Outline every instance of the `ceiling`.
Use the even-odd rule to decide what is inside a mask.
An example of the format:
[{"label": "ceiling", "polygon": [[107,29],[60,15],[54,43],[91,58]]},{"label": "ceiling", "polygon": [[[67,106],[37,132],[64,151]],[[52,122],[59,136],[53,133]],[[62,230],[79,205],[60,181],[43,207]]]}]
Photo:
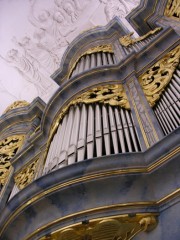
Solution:
[{"label": "ceiling", "polygon": [[92,28],[96,26],[105,26],[113,17],[118,16],[124,25],[132,31],[132,28],[125,18],[128,13],[139,4],[140,0],[0,0],[0,89],[0,116],[6,108],[15,101],[20,100],[24,100],[31,102],[35,97],[39,96],[47,103],[51,96],[56,90],[58,86],[50,77],[53,72],[58,68],[63,54],[70,42],[79,34],[84,31]]}]

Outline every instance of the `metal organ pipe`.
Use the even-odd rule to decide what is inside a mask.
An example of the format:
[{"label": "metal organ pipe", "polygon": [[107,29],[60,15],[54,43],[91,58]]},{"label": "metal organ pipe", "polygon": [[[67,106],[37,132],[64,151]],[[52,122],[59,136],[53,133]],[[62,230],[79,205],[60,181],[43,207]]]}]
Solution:
[{"label": "metal organ pipe", "polygon": [[87,104],[82,104],[73,105],[65,115],[58,128],[51,142],[44,169],[44,174],[67,165],[83,160],[106,155],[129,152],[137,152],[141,150],[137,134],[130,111],[119,107],[114,107],[107,104],[96,103]]},{"label": "metal organ pipe", "polygon": [[119,151],[117,136],[116,124],[113,110],[111,106],[109,106],[109,110],[110,126],[112,139],[114,151],[114,153],[118,153]]},{"label": "metal organ pipe", "polygon": [[95,120],[95,133],[96,151],[97,157],[103,156],[102,155],[102,128],[101,113],[100,105],[98,104],[96,104],[95,109],[95,115],[96,113]]},{"label": "metal organ pipe", "polygon": [[87,118],[87,110],[85,104],[82,104],[81,115],[80,126],[79,133],[79,137],[77,145],[77,161],[81,161],[85,159],[85,155],[86,139],[86,134]]},{"label": "metal organ pipe", "polygon": [[75,109],[74,120],[71,133],[70,145],[68,151],[68,165],[74,163],[76,160],[77,144],[79,132],[80,125],[79,127],[80,121],[80,111],[79,106],[76,106]]},{"label": "metal organ pipe", "polygon": [[94,112],[94,106],[91,104],[89,104],[88,107],[88,117],[87,134],[87,157],[88,159],[93,158],[94,154],[94,141],[95,135],[94,137],[95,128],[94,117],[95,119]]}]

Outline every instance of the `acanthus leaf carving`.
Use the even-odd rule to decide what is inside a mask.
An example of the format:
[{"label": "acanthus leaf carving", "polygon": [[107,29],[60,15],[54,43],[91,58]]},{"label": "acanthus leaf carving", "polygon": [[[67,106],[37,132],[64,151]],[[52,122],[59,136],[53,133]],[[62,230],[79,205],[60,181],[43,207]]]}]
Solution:
[{"label": "acanthus leaf carving", "polygon": [[133,217],[125,216],[117,216],[109,218],[104,217],[103,219],[95,220],[91,221],[87,221],[87,223],[82,224],[77,224],[74,226],[69,226],[63,229],[58,230],[55,232],[41,238],[40,240],[44,240],[65,239],[72,240],[76,239],[91,240],[95,239],[102,240],[108,239],[113,240],[131,240],[141,232],[152,231],[157,225],[157,220],[155,214],[136,214],[138,215]]},{"label": "acanthus leaf carving", "polygon": [[150,68],[142,75],[139,77],[139,81],[141,85],[147,99],[151,107],[153,107],[160,97],[166,87],[170,81],[175,70],[179,63],[180,55],[180,47],[178,46],[167,54]]},{"label": "acanthus leaf carving", "polygon": [[165,16],[177,18],[178,21],[180,17],[180,2],[177,0],[168,0],[165,10],[164,14]]},{"label": "acanthus leaf carving", "polygon": [[5,183],[9,173],[10,165],[11,167],[10,159],[15,156],[15,155],[17,152],[22,146],[24,139],[24,135],[14,135],[9,137],[8,137],[5,139],[0,141],[0,184],[3,186]]},{"label": "acanthus leaf carving", "polygon": [[157,33],[163,28],[160,27],[159,27],[155,28],[156,29],[150,31],[146,34],[137,38],[131,38],[131,37],[133,34],[133,32],[129,33],[129,34],[124,36],[119,39],[121,45],[125,47],[127,47],[136,43],[137,42],[141,41],[147,38],[152,35],[156,34]]},{"label": "acanthus leaf carving", "polygon": [[38,162],[39,159],[38,159],[34,161],[27,166],[25,168],[21,169],[21,171],[16,174],[14,178],[16,184],[20,190],[21,190],[28,185],[33,181],[36,173]]}]

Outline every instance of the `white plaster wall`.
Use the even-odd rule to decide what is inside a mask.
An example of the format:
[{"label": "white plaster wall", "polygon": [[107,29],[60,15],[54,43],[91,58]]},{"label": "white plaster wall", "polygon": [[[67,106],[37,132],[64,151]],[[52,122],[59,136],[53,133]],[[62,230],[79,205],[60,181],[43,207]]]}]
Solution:
[{"label": "white plaster wall", "polygon": [[58,87],[56,83],[49,76],[58,68],[63,54],[69,43],[81,32],[96,26],[106,25],[114,16],[118,16],[126,26],[132,31],[132,29],[124,17],[134,8],[139,4],[140,0],[0,0],[0,116],[8,105],[17,100],[24,100],[31,102],[35,97],[40,96],[46,103]]}]

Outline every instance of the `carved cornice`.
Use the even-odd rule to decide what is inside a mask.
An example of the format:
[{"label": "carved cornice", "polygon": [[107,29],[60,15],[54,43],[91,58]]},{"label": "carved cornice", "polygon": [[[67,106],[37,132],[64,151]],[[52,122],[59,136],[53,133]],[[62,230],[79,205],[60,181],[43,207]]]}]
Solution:
[{"label": "carved cornice", "polygon": [[157,220],[155,214],[136,214],[135,216],[131,216],[123,215],[95,220],[84,222],[71,226],[65,228],[57,231],[39,239],[42,240],[52,240],[65,239],[72,240],[76,239],[77,240],[94,240],[92,239],[104,240],[108,239],[115,240],[128,240],[132,239],[141,232],[148,232],[154,229],[157,225]]},{"label": "carved cornice", "polygon": [[7,137],[7,138],[1,141],[0,142],[0,184],[3,185],[4,185],[8,176],[10,167],[11,166],[10,159],[15,156],[15,155],[17,152],[21,147],[23,143],[24,139],[24,135],[15,135],[13,136]]},{"label": "carved cornice", "polygon": [[160,97],[166,87],[170,81],[175,70],[179,63],[180,53],[180,46],[178,46],[167,54],[160,60],[149,69],[142,75],[139,77],[139,81],[141,85],[147,99],[147,100],[152,108],[153,107]]},{"label": "carved cornice", "polygon": [[136,43],[137,42],[141,41],[147,38],[152,35],[156,34],[158,32],[163,28],[159,27],[158,28],[154,28],[156,29],[150,31],[146,34],[137,38],[133,39],[135,38],[131,38],[131,37],[133,34],[133,32],[132,32],[129,34],[124,36],[119,39],[121,45],[125,47],[127,47]]},{"label": "carved cornice", "polygon": [[24,107],[29,105],[29,103],[27,101],[23,100],[21,101],[16,101],[9,106],[8,106],[4,112],[4,114],[14,109]]}]

